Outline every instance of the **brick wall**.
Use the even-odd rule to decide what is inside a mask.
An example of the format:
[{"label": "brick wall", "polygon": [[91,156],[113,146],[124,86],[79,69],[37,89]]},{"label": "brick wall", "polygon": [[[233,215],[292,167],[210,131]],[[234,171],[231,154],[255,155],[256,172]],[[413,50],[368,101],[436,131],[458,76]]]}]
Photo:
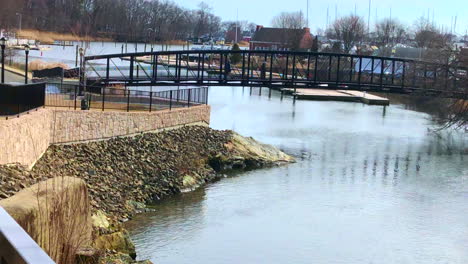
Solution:
[{"label": "brick wall", "polygon": [[61,109],[42,109],[17,118],[6,120],[0,120],[0,164],[18,163],[31,168],[46,150],[50,144],[80,142],[80,141],[99,140],[120,136],[130,135],[184,125],[202,122],[209,124],[210,118],[210,106],[205,105],[195,107],[153,112],[128,112],[77,111]]}]

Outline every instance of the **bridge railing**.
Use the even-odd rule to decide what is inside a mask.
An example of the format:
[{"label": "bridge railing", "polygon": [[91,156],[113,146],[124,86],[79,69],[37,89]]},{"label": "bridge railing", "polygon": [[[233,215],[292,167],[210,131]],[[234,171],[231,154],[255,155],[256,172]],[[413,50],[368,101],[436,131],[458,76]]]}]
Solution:
[{"label": "bridge railing", "polygon": [[45,107],[59,107],[78,110],[99,110],[103,111],[107,110],[122,111],[149,111],[147,112],[184,107],[189,107],[207,103],[208,97],[208,87],[191,88],[161,91],[152,91],[129,89],[122,86],[104,87],[106,86],[88,86],[84,89],[78,85],[66,84],[48,84],[46,94]]},{"label": "bridge railing", "polygon": [[53,264],[55,263],[37,244],[15,220],[0,206],[0,264]]},{"label": "bridge railing", "polygon": [[97,82],[102,84],[123,83],[130,85],[139,86],[193,85],[197,84],[220,85],[273,86],[289,87],[298,86],[309,87],[323,85],[334,88],[346,86],[350,88],[368,90],[389,90],[398,91],[431,90],[459,92],[458,79],[455,73],[460,69],[440,64],[415,60],[386,57],[352,55],[348,54],[244,50],[240,51],[218,50],[194,50],[190,51],[171,51],[117,54],[86,57],[83,70],[89,83]]}]

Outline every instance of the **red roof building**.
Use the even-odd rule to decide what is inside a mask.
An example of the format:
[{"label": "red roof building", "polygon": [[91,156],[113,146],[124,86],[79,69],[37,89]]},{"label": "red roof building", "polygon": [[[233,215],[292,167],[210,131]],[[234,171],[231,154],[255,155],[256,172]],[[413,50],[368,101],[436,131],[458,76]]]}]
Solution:
[{"label": "red roof building", "polygon": [[268,28],[261,26],[257,26],[256,31],[250,43],[250,50],[277,50],[281,51],[296,50],[308,50],[312,47],[313,39],[312,35],[309,28],[297,29],[275,28]]}]

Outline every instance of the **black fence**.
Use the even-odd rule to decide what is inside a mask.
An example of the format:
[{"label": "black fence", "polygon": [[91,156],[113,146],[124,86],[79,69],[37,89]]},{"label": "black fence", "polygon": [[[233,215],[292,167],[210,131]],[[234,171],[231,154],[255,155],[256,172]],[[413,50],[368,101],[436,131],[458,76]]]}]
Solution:
[{"label": "black fence", "polygon": [[48,84],[46,95],[45,105],[49,107],[60,107],[78,110],[88,110],[93,109],[105,111],[106,110],[135,111],[146,111],[150,112],[167,109],[196,106],[197,105],[206,104],[208,99],[208,87],[203,87],[182,89],[152,92],[154,91],[134,90],[123,87],[110,87],[88,86],[81,91],[79,85],[65,84]]},{"label": "black fence", "polygon": [[0,115],[3,116],[19,115],[19,114],[44,106],[45,102],[45,97],[46,83],[35,83],[37,84],[20,85],[16,85],[0,84]]},{"label": "black fence", "polygon": [[34,79],[35,78],[75,78],[79,77],[79,68],[68,69],[64,69],[60,67],[56,67],[51,69],[35,70],[32,71]]}]

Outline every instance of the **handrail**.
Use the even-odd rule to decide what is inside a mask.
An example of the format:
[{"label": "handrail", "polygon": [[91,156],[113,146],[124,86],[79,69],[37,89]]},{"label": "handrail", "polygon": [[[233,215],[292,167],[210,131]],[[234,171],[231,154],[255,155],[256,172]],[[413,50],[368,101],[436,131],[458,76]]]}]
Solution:
[{"label": "handrail", "polygon": [[206,87],[159,91],[150,91],[121,88],[117,88],[102,86],[92,86],[88,85],[84,88],[77,84],[55,84],[49,83],[49,90],[46,94],[45,107],[63,107],[76,110],[87,110],[91,109],[106,110],[117,110],[146,112],[183,107],[188,107],[205,104],[207,103],[208,95],[208,88]]},{"label": "handrail", "polygon": [[281,55],[318,56],[336,56],[354,58],[359,58],[379,60],[392,60],[401,62],[418,63],[422,63],[430,65],[446,65],[443,64],[421,60],[400,58],[396,57],[374,56],[367,55],[347,54],[340,53],[322,52],[289,51],[282,51],[260,50],[240,50],[236,51],[230,50],[189,50],[191,51],[183,50],[176,51],[159,51],[147,52],[121,53],[98,55],[86,56],[84,57],[85,61],[93,60],[97,60],[111,58],[134,57],[139,57],[155,55],[179,55],[202,54],[249,54],[247,53],[256,54],[270,54]]},{"label": "handrail", "polygon": [[51,264],[55,263],[12,217],[0,206],[0,264]]}]

